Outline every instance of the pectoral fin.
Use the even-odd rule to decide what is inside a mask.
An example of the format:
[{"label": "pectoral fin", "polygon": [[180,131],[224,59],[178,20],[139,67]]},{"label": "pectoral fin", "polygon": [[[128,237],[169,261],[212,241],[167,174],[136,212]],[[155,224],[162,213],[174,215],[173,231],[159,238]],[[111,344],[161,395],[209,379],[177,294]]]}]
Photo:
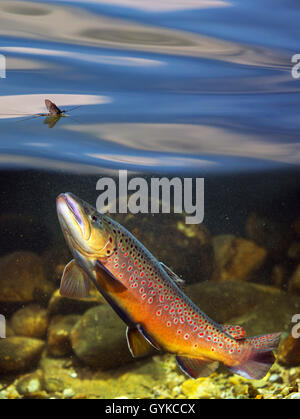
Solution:
[{"label": "pectoral fin", "polygon": [[192,378],[196,378],[203,377],[207,376],[211,374],[217,369],[219,364],[217,361],[213,361],[207,358],[193,358],[185,356],[181,356],[177,355],[176,359],[180,368],[188,375]]},{"label": "pectoral fin", "polygon": [[76,299],[85,298],[89,295],[90,287],[90,279],[81,267],[77,264],[74,259],[67,264],[64,270],[61,281],[60,288],[60,292],[61,296]]},{"label": "pectoral fin", "polygon": [[127,327],[126,336],[129,349],[133,357],[143,357],[148,355],[154,352],[153,346],[144,338],[137,328],[133,327]]}]

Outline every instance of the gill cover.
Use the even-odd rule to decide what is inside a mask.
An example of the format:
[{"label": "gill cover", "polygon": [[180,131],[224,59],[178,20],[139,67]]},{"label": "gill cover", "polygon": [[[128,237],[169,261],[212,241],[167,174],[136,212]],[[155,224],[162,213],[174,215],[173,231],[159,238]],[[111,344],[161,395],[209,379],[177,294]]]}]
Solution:
[{"label": "gill cover", "polygon": [[66,193],[60,195],[57,199],[57,211],[61,226],[67,241],[72,251],[75,251],[84,257],[97,259],[107,257],[113,250],[116,244],[115,234],[106,221],[104,216],[100,214],[91,206],[70,193]]}]

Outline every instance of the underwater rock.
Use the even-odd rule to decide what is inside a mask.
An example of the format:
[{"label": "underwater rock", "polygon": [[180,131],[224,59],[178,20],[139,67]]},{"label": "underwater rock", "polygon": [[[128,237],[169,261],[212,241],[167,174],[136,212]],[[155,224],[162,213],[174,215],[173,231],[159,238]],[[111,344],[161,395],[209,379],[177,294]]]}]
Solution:
[{"label": "underwater rock", "polygon": [[10,320],[10,325],[16,335],[21,336],[40,338],[43,338],[46,334],[48,326],[48,319],[47,310],[43,308],[36,304],[32,304],[20,309],[16,312],[15,312]]},{"label": "underwater rock", "polygon": [[299,366],[300,364],[300,338],[296,339],[290,334],[284,341],[282,341],[279,347],[278,352],[278,361],[283,364],[287,366]]},{"label": "underwater rock", "polygon": [[[204,224],[185,224],[185,214],[155,214],[151,217],[146,214],[125,214],[127,215],[114,214],[112,217],[128,229],[136,238],[142,242],[155,257],[173,270],[178,275],[184,279],[187,283],[192,283],[200,279],[203,281],[209,280],[212,276],[214,269],[214,253],[211,236]],[[184,263],[178,256],[181,255],[184,257]]]},{"label": "underwater rock", "polygon": [[90,292],[90,296],[88,298],[78,299],[80,300],[66,298],[61,296],[59,290],[56,290],[53,294],[49,302],[48,311],[49,315],[66,314],[82,314],[89,309],[99,305],[106,302],[102,296],[99,291],[94,288],[92,288]]},{"label": "underwater rock", "polygon": [[0,279],[0,287],[1,291],[0,296],[0,302],[5,302],[24,303],[34,301],[47,301],[54,290],[53,284],[46,280],[43,264],[41,258],[35,254],[30,252],[16,252],[0,258],[0,270],[1,274]]},{"label": "underwater rock", "polygon": [[40,358],[43,349],[45,344],[42,340],[24,337],[11,337],[0,340],[0,371],[3,373],[14,373],[19,372],[33,368]]},{"label": "underwater rock", "polygon": [[252,213],[247,219],[246,224],[246,234],[248,238],[256,243],[263,248],[267,250],[268,254],[273,258],[277,260],[281,259],[283,257],[286,250],[287,249],[292,236],[292,233],[288,226],[275,220],[268,216],[256,213]]},{"label": "underwater rock", "polygon": [[72,348],[70,338],[70,333],[75,324],[79,321],[80,317],[79,315],[68,315],[64,316],[57,316],[52,319],[48,331],[47,344],[47,348],[50,355],[57,357],[62,357],[67,355],[72,352]]},{"label": "underwater rock", "polygon": [[232,235],[221,235],[213,237],[213,241],[216,263],[217,268],[213,278],[221,281],[228,280],[246,280],[250,279],[251,275],[259,269],[265,261],[267,254],[263,248],[248,240],[242,238],[238,238]]},{"label": "underwater rock", "polygon": [[288,289],[290,293],[292,293],[296,294],[300,296],[300,265],[298,265],[298,266],[290,279]]},{"label": "underwater rock", "polygon": [[77,357],[87,365],[94,367],[98,367],[104,370],[118,367],[134,360],[128,349],[126,338],[126,325],[112,309],[107,304],[88,310],[81,318],[71,331],[71,341],[73,350]]},{"label": "underwater rock", "polygon": [[57,288],[58,287],[65,267],[68,262],[73,258],[67,246],[64,243],[63,245],[59,245],[52,247],[48,249],[41,255],[44,265],[46,276],[48,280],[56,284]]},{"label": "underwater rock", "polygon": [[43,387],[43,375],[42,370],[38,370],[33,373],[30,373],[23,376],[19,379],[16,385],[16,388],[19,394],[25,397],[38,397],[42,395]]}]

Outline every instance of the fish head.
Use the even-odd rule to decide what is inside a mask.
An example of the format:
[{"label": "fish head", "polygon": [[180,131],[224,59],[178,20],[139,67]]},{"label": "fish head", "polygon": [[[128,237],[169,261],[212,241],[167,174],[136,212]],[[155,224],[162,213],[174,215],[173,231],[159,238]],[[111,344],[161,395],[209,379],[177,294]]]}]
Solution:
[{"label": "fish head", "polygon": [[71,250],[76,254],[89,259],[100,259],[108,257],[113,251],[116,246],[116,238],[112,228],[111,228],[104,215],[100,214],[92,206],[70,193],[65,193],[58,196],[57,201],[57,212],[61,227],[67,242]]}]

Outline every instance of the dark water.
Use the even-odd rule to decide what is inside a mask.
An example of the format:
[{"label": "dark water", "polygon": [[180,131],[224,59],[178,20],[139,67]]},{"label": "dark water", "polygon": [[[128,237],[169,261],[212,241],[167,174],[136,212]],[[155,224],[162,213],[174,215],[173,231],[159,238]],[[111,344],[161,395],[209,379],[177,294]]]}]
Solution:
[{"label": "dark water", "polygon": [[[179,231],[177,215],[162,219],[146,215],[122,219],[155,255],[167,263],[190,284],[216,283],[216,292],[208,297],[212,316],[219,320],[222,312],[215,300],[222,302],[223,288],[215,280],[219,267],[217,237],[227,234],[245,238],[266,250],[266,257],[245,281],[276,287],[283,300],[266,298],[266,312],[253,327],[248,312],[257,313],[252,301],[264,300],[263,290],[225,289],[224,295],[233,295],[228,306],[244,308],[225,318],[226,322],[247,312],[242,324],[252,334],[278,331],[277,327],[290,333],[290,317],[299,305],[299,282],[290,280],[299,265],[300,163],[299,131],[300,79],[292,77],[292,56],[300,52],[300,4],[293,0],[108,0],[16,1],[0,2],[0,52],[6,59],[6,78],[0,78],[0,180],[1,184],[0,237],[0,265],[9,278],[14,278],[15,272],[4,258],[14,252],[33,252],[39,256],[54,290],[58,288],[63,266],[69,259],[56,215],[55,200],[60,192],[71,191],[92,204],[97,200],[96,183],[100,176],[118,176],[118,170],[127,169],[130,176],[141,175],[148,180],[153,176],[205,177],[205,227],[196,225],[197,239],[188,229]],[[33,302],[9,293],[0,300],[0,311],[10,318],[21,308]],[[229,260],[222,268],[233,267],[233,275],[239,275],[239,267],[257,256],[246,253],[238,261],[239,247],[237,240],[230,250]],[[120,383],[120,390],[105,389],[107,397],[156,397],[156,393],[142,393],[138,384],[127,394]],[[44,370],[47,396],[52,395],[50,361],[38,361],[28,365],[26,371],[38,368]],[[54,121],[38,114],[46,112],[44,99],[53,101],[68,114]],[[49,294],[32,300],[49,311]],[[0,384],[5,386],[13,381],[2,381],[3,368],[0,349]],[[70,362],[79,362],[73,352],[64,356]],[[296,384],[282,381],[282,388],[295,388]],[[95,388],[86,386],[85,390],[90,398]],[[209,241],[205,242],[204,227],[208,229]],[[153,371],[153,386],[160,380]],[[10,369],[14,379],[21,371]],[[61,364],[52,367],[61,373]],[[275,313],[282,317],[275,322]]]}]

